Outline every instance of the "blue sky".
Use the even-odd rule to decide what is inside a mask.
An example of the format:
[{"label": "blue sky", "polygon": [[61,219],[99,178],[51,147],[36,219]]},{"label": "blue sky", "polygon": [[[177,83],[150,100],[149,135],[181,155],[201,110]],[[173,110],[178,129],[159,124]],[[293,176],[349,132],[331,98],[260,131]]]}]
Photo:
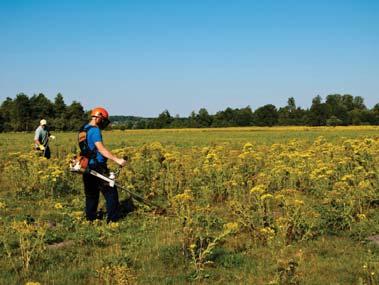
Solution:
[{"label": "blue sky", "polygon": [[212,113],[230,107],[237,108],[249,105],[254,109],[265,104],[271,103],[277,106],[284,106],[288,98],[293,96],[299,106],[308,107],[313,96],[339,93],[365,97],[366,104],[370,107],[379,102],[379,1],[369,0],[301,0],[142,0],[106,1],[92,0],[84,1],[0,0],[0,102],[21,92],[31,95],[42,92],[52,100],[59,91],[63,94],[67,104],[74,100],[82,102],[86,110],[98,105],[106,106],[112,114],[155,116],[167,108],[172,115],[188,116],[191,111],[205,107]]}]

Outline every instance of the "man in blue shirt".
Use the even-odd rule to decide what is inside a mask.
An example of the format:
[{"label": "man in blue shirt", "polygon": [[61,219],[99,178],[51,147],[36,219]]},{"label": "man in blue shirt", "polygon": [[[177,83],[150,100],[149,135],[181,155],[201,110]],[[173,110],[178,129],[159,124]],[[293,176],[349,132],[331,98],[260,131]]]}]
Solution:
[{"label": "man in blue shirt", "polygon": [[[126,165],[126,161],[113,155],[109,150],[107,150],[103,144],[101,130],[105,128],[109,123],[109,113],[103,108],[99,108],[92,109],[91,116],[91,121],[83,127],[87,132],[87,143],[91,153],[89,160],[89,168],[107,176],[109,175],[109,170],[107,166],[107,160],[110,159],[122,167]],[[99,201],[99,194],[101,191],[106,200],[107,218],[108,222],[112,221],[113,222],[117,221],[119,217],[119,203],[118,192],[116,186],[110,188],[109,184],[92,175],[85,173],[83,176],[84,187],[86,200],[86,216],[88,220],[95,220],[97,217],[97,209]]]}]

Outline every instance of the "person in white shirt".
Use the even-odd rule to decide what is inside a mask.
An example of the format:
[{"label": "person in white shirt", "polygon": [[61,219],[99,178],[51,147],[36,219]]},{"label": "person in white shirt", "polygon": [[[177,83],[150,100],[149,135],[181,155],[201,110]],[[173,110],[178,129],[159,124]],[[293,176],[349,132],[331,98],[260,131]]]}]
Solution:
[{"label": "person in white shirt", "polygon": [[49,139],[55,139],[55,136],[51,135],[47,126],[47,121],[44,119],[42,119],[38,128],[36,129],[35,134],[34,140],[35,144],[35,149],[42,152],[42,155],[48,159],[52,156],[51,155],[50,149],[48,145],[49,141]]}]

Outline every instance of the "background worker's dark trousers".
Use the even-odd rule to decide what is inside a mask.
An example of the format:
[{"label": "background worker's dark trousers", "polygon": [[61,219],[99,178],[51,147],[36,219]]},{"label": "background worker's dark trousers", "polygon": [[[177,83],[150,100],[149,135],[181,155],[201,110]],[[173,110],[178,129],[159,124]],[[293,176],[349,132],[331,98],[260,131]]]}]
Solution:
[{"label": "background worker's dark trousers", "polygon": [[48,159],[50,159],[51,155],[51,152],[49,146],[46,146],[44,152],[44,157]]}]

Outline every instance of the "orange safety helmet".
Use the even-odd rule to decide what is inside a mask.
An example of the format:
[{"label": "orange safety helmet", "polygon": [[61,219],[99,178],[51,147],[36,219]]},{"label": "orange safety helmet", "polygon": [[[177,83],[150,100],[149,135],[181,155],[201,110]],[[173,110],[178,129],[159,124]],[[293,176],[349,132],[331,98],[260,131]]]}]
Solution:
[{"label": "orange safety helmet", "polygon": [[100,117],[104,119],[109,120],[109,114],[106,109],[105,109],[101,107],[97,107],[92,110],[91,115],[93,117]]},{"label": "orange safety helmet", "polygon": [[109,113],[104,108],[100,107],[97,107],[93,109],[91,113],[91,117],[94,117],[101,118],[101,122],[98,124],[100,129],[105,129],[110,123],[109,117]]}]

